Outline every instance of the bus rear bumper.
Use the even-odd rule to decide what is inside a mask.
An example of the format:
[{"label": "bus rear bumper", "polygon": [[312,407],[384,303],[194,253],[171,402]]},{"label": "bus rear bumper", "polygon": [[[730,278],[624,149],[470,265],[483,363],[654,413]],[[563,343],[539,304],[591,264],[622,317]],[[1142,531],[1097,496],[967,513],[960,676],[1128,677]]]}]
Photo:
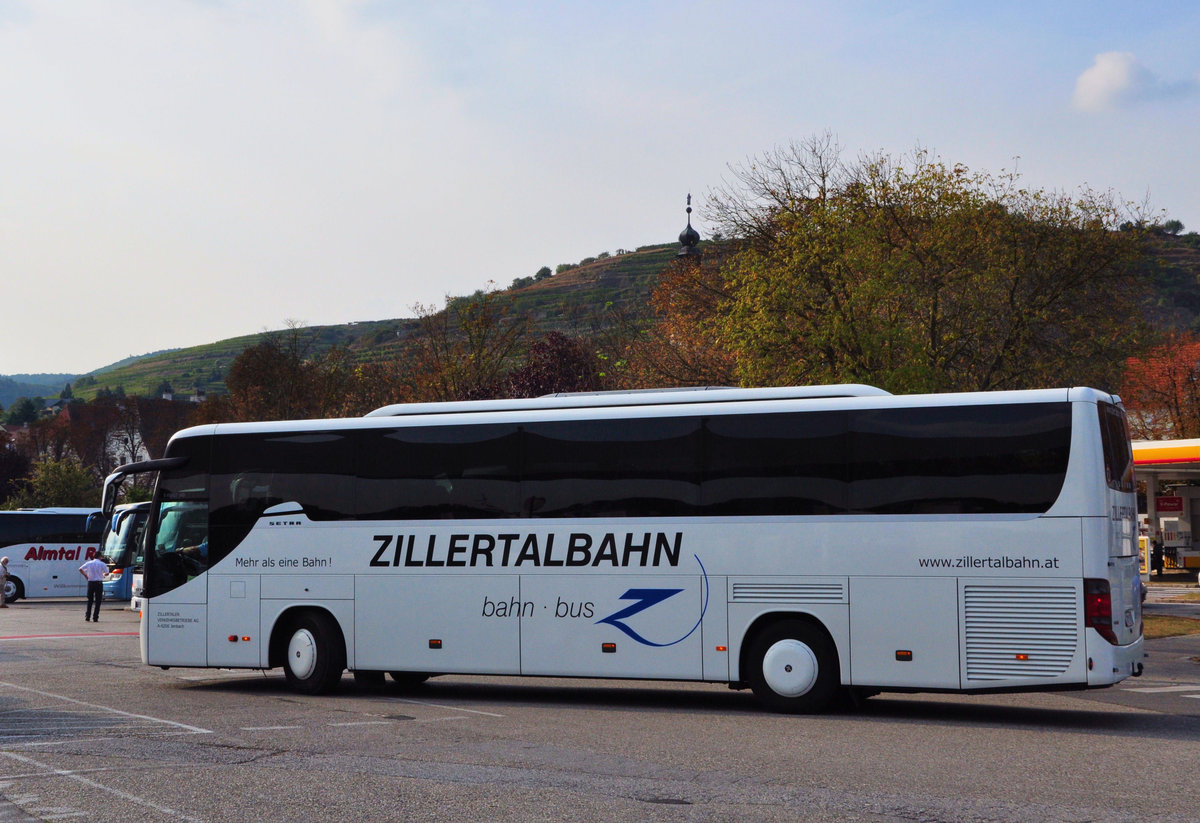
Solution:
[{"label": "bus rear bumper", "polygon": [[1115,646],[1106,642],[1094,629],[1086,629],[1087,639],[1087,681],[1089,686],[1103,686],[1115,684],[1131,676],[1136,677],[1141,675],[1144,667],[1144,637],[1140,637],[1133,643],[1123,646]]}]

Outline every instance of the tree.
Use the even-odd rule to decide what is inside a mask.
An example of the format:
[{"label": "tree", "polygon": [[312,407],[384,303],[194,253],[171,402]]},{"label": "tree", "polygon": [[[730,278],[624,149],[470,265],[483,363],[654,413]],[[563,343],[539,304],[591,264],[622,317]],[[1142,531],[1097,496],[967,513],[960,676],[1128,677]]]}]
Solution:
[{"label": "tree", "polygon": [[72,455],[70,442],[71,434],[70,417],[60,414],[52,417],[38,419],[22,431],[17,443],[17,447],[30,461],[61,461]]},{"label": "tree", "polygon": [[419,304],[413,308],[418,314],[421,334],[416,337],[412,351],[411,396],[415,400],[444,401],[493,398],[502,392],[502,379],[512,365],[526,332],[528,321],[526,317],[511,314],[511,303],[497,291],[491,290],[451,301],[440,311]]},{"label": "tree", "polygon": [[881,154],[847,165],[827,135],[771,153],[733,171],[736,182],[711,195],[713,218],[738,242],[722,272],[727,299],[718,300],[708,331],[735,360],[737,380],[744,385],[867,382],[897,392],[1002,389],[1066,384],[1117,385],[1125,354],[1136,346],[1144,329],[1139,314],[1140,281],[1135,263],[1142,249],[1142,231],[1117,232],[1128,211],[1109,195],[1083,190],[1075,196],[1024,189],[1015,173],[996,177],[940,162],[919,150],[902,163]]},{"label": "tree", "polygon": [[523,364],[508,375],[506,395],[513,397],[534,397],[559,392],[595,391],[600,388],[598,361],[595,355],[582,340],[552,330],[529,347]]},{"label": "tree", "polygon": [[413,388],[416,382],[411,373],[411,363],[402,359],[365,363],[354,366],[341,398],[342,404],[336,411],[337,416],[361,416],[372,410],[384,406],[416,399]]},{"label": "tree", "polygon": [[312,353],[315,338],[298,324],[290,324],[287,331],[265,335],[261,343],[243,350],[231,364],[226,380],[229,396],[223,407],[234,420],[249,421],[256,420],[314,418],[328,416],[329,410],[339,407],[349,369],[349,357],[343,348],[336,347],[319,356]]},{"label": "tree", "polygon": [[31,462],[27,456],[21,453],[12,442],[6,430],[0,429],[0,501],[5,500],[11,496],[30,472]]},{"label": "tree", "polygon": [[1151,348],[1141,357],[1130,357],[1126,362],[1125,378],[1120,393],[1129,413],[1130,426],[1135,439],[1179,439],[1200,437],[1200,335],[1188,332],[1171,334],[1161,343]]},{"label": "tree", "polygon": [[85,465],[94,467],[97,477],[103,478],[118,464],[118,457],[113,452],[122,414],[122,405],[113,398],[98,398],[91,403],[73,403],[57,417],[64,424],[72,454]]},{"label": "tree", "polygon": [[137,398],[135,404],[139,438],[151,459],[164,457],[166,444],[175,432],[190,425],[193,409],[191,404],[178,403],[157,397],[155,398]]},{"label": "tree", "polygon": [[626,384],[633,386],[679,386],[728,385],[735,382],[735,359],[713,332],[711,320],[717,315],[720,306],[730,298],[722,275],[722,255],[711,252],[703,258],[679,258],[664,270],[651,296],[649,304],[655,318],[649,326],[644,325],[637,315],[625,318],[629,328],[625,335]]},{"label": "tree", "polygon": [[40,398],[35,399],[22,396],[12,403],[5,414],[4,422],[9,425],[24,425],[35,422],[39,417],[40,410],[44,405]]},{"label": "tree", "polygon": [[21,488],[5,502],[5,508],[48,507],[91,507],[99,504],[100,490],[91,471],[73,458],[61,460],[47,460],[35,464],[31,478],[25,482]]}]

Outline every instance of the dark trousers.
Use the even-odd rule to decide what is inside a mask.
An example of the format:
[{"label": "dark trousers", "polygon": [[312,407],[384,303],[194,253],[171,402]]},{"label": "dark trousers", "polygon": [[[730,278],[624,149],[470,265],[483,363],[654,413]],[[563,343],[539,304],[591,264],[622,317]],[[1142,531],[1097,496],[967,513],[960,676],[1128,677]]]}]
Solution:
[{"label": "dark trousers", "polygon": [[85,611],[85,620],[90,617],[94,621],[98,620],[101,605],[103,598],[103,585],[102,581],[87,581],[87,605]]}]

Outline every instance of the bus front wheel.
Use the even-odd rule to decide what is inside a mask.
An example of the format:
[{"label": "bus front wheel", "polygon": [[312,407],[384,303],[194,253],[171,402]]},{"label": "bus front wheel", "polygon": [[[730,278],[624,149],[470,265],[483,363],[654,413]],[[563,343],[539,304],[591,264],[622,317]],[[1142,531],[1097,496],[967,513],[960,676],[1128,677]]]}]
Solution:
[{"label": "bus front wheel", "polygon": [[23,595],[23,585],[20,579],[10,576],[6,578],[3,590],[3,599],[4,603],[11,603],[20,599]]},{"label": "bus front wheel", "polygon": [[284,670],[289,686],[296,691],[306,694],[322,694],[331,691],[340,681],[344,667],[344,648],[337,625],[329,616],[322,613],[307,612],[294,619],[288,631]]},{"label": "bus front wheel", "polygon": [[788,713],[815,713],[827,709],[837,694],[840,681],[836,649],[831,639],[821,628],[801,620],[782,620],[770,626],[753,640],[748,652],[746,677],[756,697],[771,710]]}]

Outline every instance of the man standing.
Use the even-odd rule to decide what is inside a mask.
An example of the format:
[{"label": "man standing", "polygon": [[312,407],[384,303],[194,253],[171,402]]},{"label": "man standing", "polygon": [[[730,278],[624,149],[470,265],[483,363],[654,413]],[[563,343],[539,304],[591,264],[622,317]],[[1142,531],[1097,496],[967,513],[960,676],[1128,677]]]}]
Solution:
[{"label": "man standing", "polygon": [[6,556],[0,558],[0,608],[8,608],[7,600],[2,596],[7,587],[8,569],[9,558]]},{"label": "man standing", "polygon": [[85,610],[85,623],[89,618],[94,622],[98,622],[100,608],[103,598],[103,579],[108,570],[107,564],[96,555],[82,565],[79,569],[80,574],[87,580],[87,604]]}]

